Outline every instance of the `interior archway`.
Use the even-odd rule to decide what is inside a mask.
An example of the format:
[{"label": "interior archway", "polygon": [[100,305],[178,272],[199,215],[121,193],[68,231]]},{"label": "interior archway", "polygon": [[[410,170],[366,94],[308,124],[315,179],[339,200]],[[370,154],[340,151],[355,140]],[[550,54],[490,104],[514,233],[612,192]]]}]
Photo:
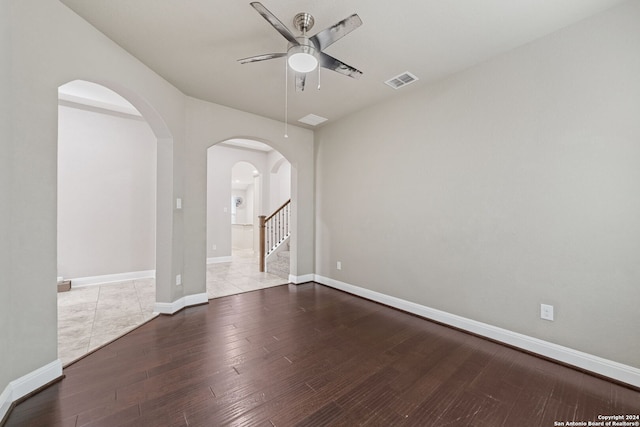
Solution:
[{"label": "interior archway", "polygon": [[275,201],[282,187],[289,189],[283,197],[290,198],[291,175],[286,176],[286,184],[276,183],[274,179],[283,177],[271,173],[275,164],[288,163],[283,155],[268,145],[257,141],[244,139],[232,139],[209,147],[207,151],[207,295],[211,298],[288,283],[289,271],[289,263],[285,275],[278,276],[259,271],[259,215],[270,215],[272,204],[283,203],[279,199]]},{"label": "interior archway", "polygon": [[71,281],[73,292],[59,295],[59,356],[65,364],[112,340],[154,316],[157,288],[155,283],[159,236],[167,232],[159,225],[166,222],[165,213],[159,209],[161,194],[158,176],[166,171],[167,162],[161,162],[160,151],[166,156],[166,146],[171,144],[171,138],[162,122],[143,100],[136,98],[136,102],[154,118],[150,122],[134,104],[107,86],[82,80],[75,80],[59,87],[58,182],[58,276]]}]

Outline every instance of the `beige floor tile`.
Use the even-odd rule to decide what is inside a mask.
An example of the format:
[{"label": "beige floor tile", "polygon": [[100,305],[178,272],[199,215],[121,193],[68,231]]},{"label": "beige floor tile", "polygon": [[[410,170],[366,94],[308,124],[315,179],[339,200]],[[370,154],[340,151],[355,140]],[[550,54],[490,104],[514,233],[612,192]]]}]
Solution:
[{"label": "beige floor tile", "polygon": [[135,290],[134,279],[129,281],[115,282],[106,284],[100,286],[100,294],[119,293],[125,291],[131,290]]},{"label": "beige floor tile", "polygon": [[123,317],[128,317],[141,315],[142,311],[139,305],[136,307],[118,307],[110,306],[106,308],[96,310],[94,322],[102,324],[103,323],[107,323]]},{"label": "beige floor tile", "polygon": [[88,347],[88,351],[94,350],[110,342],[123,335],[131,329],[130,327],[129,329],[116,331],[111,331],[103,334],[97,335],[91,335],[90,340]]},{"label": "beige floor tile", "polygon": [[144,313],[143,314],[143,321],[146,322],[158,316],[160,314],[149,311]]},{"label": "beige floor tile", "polygon": [[82,323],[80,324],[59,326],[58,331],[58,344],[65,347],[73,348],[77,347],[81,342],[87,341],[91,334],[93,323],[86,324]]},{"label": "beige floor tile", "polygon": [[99,286],[92,287],[72,288],[72,290],[67,292],[61,292],[57,294],[58,304],[59,307],[64,307],[80,303],[84,303],[97,302],[99,293]]},{"label": "beige floor tile", "polygon": [[232,284],[246,292],[246,291],[250,291],[260,289],[263,287],[261,282],[248,278],[245,279],[240,281],[233,281]]},{"label": "beige floor tile", "polygon": [[222,281],[218,281],[213,284],[207,284],[207,294],[209,298],[214,298],[231,295],[244,292],[243,290],[227,282]]},{"label": "beige floor tile", "polygon": [[84,322],[88,321],[92,321],[95,316],[95,312],[97,303],[82,303],[59,308],[58,313],[58,324],[62,321],[69,320],[76,322],[80,321]]},{"label": "beige floor tile", "polygon": [[89,337],[84,339],[71,342],[67,341],[61,343],[59,339],[58,352],[58,356],[64,366],[65,365],[84,355],[88,352],[90,339]]},{"label": "beige floor tile", "polygon": [[123,315],[118,317],[104,318],[100,320],[96,320],[93,325],[92,332],[91,331],[92,337],[98,335],[112,335],[110,334],[129,330],[134,327],[143,323],[144,318],[141,313],[130,315]]}]

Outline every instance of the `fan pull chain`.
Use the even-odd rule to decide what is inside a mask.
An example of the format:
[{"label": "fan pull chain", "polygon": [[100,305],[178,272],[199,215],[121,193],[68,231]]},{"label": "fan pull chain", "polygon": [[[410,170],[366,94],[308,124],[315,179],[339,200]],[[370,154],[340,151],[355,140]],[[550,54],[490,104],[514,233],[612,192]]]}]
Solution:
[{"label": "fan pull chain", "polygon": [[284,128],[285,126],[284,138],[288,138],[288,65],[286,59],[285,61],[285,121]]},{"label": "fan pull chain", "polygon": [[320,70],[321,68],[319,64],[318,65],[318,84],[317,89],[320,90],[321,86],[321,74]]}]

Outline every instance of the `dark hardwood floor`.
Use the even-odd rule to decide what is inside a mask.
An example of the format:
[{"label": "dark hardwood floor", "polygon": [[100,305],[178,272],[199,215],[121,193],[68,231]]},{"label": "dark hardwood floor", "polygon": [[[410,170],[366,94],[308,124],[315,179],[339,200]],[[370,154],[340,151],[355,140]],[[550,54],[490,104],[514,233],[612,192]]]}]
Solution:
[{"label": "dark hardwood floor", "polygon": [[296,286],[288,285],[212,300],[209,305],[189,308],[171,317],[161,316],[65,369],[66,378],[14,407],[6,426],[291,426],[356,425],[377,426],[554,426],[554,421],[598,421],[598,415],[640,415],[640,393],[638,392],[435,323],[313,283]]}]

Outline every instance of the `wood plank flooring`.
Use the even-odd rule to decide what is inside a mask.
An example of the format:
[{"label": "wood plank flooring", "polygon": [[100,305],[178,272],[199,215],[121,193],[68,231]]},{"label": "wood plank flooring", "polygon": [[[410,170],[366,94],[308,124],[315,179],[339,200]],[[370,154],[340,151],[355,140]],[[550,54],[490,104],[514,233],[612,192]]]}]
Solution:
[{"label": "wood plank flooring", "polygon": [[5,426],[319,426],[554,426],[554,422],[597,421],[598,415],[640,415],[640,393],[638,392],[432,322],[314,283],[296,286],[287,285],[211,300],[208,305],[186,309],[173,316],[159,317],[65,369],[66,378],[14,407]]}]

